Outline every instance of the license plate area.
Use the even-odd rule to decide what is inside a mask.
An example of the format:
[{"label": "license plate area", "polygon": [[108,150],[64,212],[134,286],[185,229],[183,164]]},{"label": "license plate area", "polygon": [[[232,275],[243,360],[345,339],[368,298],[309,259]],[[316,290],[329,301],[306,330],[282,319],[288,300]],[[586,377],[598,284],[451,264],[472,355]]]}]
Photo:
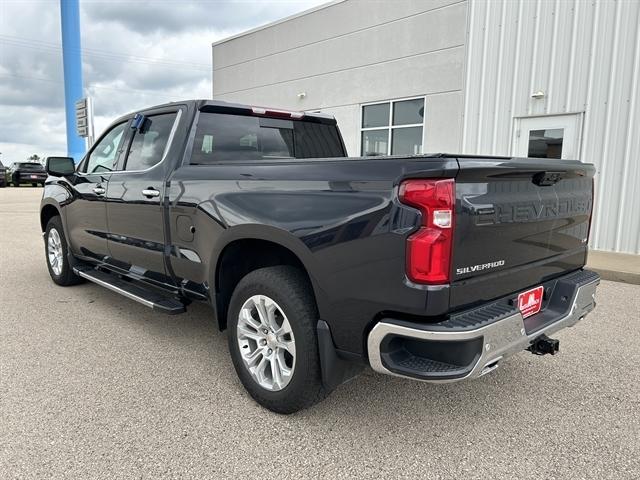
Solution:
[{"label": "license plate area", "polygon": [[37,175],[30,175],[30,178],[33,179],[37,179]]},{"label": "license plate area", "polygon": [[518,295],[517,304],[523,318],[526,318],[536,314],[541,310],[544,292],[544,287],[541,285],[539,286],[521,293]]}]

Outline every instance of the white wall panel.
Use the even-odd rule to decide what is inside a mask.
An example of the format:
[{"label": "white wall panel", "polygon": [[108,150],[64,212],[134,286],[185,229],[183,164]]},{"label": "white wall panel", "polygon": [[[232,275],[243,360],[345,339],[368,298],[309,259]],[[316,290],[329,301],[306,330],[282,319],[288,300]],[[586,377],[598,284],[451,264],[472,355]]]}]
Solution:
[{"label": "white wall panel", "polygon": [[396,22],[458,3],[466,3],[466,0],[342,0],[283,20],[267,26],[258,28],[224,40],[214,43],[216,58],[213,66],[214,70],[243,62],[250,61],[347,35],[364,32],[372,28],[377,28],[391,22]]},{"label": "white wall panel", "polygon": [[431,52],[463,45],[465,40],[465,28],[451,30],[450,25],[464,25],[466,21],[466,4],[458,4],[450,7],[415,15],[409,18],[324,41],[314,43],[217,70],[214,76],[216,93],[221,94],[233,93],[258,86],[269,86],[285,79],[289,80],[307,78],[327,73],[353,69],[404,58],[419,56]]},{"label": "white wall panel", "polygon": [[[283,79],[279,82],[268,85],[257,85],[253,88],[230,92],[219,92],[214,88],[214,98],[219,99],[243,101],[265,105],[306,110],[320,108],[328,108],[347,104],[362,103],[457,90],[462,91],[462,73],[464,62],[464,47],[457,47],[451,49],[423,54],[409,58],[393,60],[364,67],[325,73],[309,78]],[[306,96],[301,102],[296,95],[300,92],[305,92]]]},{"label": "white wall panel", "polygon": [[431,152],[455,153],[459,151],[461,143],[462,123],[462,116],[460,115],[463,105],[463,96],[461,91],[455,91],[435,94],[426,97],[425,134],[425,139],[424,152]]},{"label": "white wall panel", "polygon": [[[596,204],[591,239],[592,248],[640,254],[640,169],[637,162],[640,157],[640,108],[638,99],[640,59],[640,2],[629,0],[522,0],[471,0],[469,10],[462,148],[465,153],[511,155],[514,133],[514,117],[584,112],[580,160],[596,164]],[[544,99],[532,99],[531,94],[539,89],[545,93]]]}]

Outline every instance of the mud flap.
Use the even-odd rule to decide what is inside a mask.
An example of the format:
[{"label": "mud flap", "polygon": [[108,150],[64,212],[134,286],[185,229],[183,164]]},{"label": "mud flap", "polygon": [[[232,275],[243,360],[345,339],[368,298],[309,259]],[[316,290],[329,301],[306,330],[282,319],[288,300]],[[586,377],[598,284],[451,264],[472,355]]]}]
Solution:
[{"label": "mud flap", "polygon": [[317,324],[318,343],[321,367],[322,381],[324,387],[329,392],[358,375],[365,366],[357,363],[345,360],[338,356],[332,337],[329,326],[325,321],[319,320]]}]

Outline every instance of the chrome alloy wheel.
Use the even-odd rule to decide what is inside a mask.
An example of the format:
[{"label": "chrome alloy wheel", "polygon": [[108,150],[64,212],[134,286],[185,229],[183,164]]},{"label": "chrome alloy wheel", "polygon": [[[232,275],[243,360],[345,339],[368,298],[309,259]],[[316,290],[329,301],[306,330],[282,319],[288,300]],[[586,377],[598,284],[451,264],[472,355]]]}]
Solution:
[{"label": "chrome alloy wheel", "polygon": [[61,239],[59,233],[55,228],[50,228],[47,240],[47,251],[49,263],[54,274],[58,276],[62,273],[63,263],[63,249]]},{"label": "chrome alloy wheel", "polygon": [[239,314],[237,326],[237,339],[242,359],[247,369],[257,383],[266,390],[273,391],[280,391],[288,385],[294,373],[296,356],[295,340],[289,321],[280,306],[272,299],[263,295],[253,295],[243,305]]}]

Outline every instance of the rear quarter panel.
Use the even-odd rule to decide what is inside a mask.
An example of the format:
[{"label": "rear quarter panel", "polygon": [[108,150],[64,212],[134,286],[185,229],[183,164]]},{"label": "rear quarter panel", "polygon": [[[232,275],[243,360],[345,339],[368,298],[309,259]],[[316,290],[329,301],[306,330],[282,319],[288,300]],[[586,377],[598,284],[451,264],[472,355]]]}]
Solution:
[{"label": "rear quarter panel", "polygon": [[[172,250],[186,253],[172,256],[171,262],[176,276],[212,285],[218,254],[233,240],[241,238],[258,238],[279,243],[294,252],[305,266],[312,281],[321,317],[331,325],[337,348],[361,354],[363,331],[379,312],[398,309],[410,314],[424,315],[428,290],[407,284],[405,276],[405,235],[417,225],[417,211],[397,204],[395,190],[402,178],[454,176],[457,169],[456,159],[419,157],[421,158],[324,159],[223,164],[208,166],[185,166],[178,169],[171,179],[169,193]],[[179,237],[177,229],[180,218],[193,220],[196,232],[191,241]]]}]

